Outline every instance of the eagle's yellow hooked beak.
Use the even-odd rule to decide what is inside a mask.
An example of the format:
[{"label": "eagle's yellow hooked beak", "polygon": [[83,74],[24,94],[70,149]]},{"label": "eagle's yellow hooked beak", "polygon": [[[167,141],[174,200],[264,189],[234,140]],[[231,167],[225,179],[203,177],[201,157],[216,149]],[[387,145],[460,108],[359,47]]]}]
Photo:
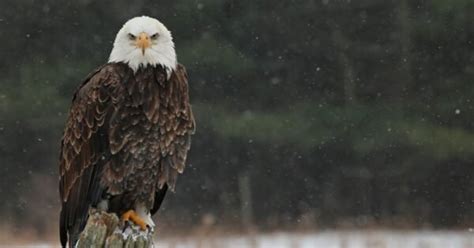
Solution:
[{"label": "eagle's yellow hooked beak", "polygon": [[150,37],[145,33],[143,32],[139,34],[139,35],[136,39],[136,46],[142,50],[142,55],[144,55],[145,51],[145,49],[150,47],[151,46],[151,42]]}]

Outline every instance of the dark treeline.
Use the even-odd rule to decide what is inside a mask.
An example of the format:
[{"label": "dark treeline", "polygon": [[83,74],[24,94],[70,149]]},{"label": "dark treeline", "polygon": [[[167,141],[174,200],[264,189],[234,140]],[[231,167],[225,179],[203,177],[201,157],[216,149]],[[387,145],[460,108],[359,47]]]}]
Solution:
[{"label": "dark treeline", "polygon": [[443,1],[312,0],[272,1],[268,0],[136,1],[96,1],[84,0],[68,2],[23,0],[0,2],[0,70],[1,74],[0,103],[0,214],[5,223],[27,224],[39,230],[56,223],[59,204],[57,189],[59,141],[72,94],[83,78],[96,67],[106,62],[116,32],[128,18],[144,14],[158,18],[173,32],[179,60],[188,68],[192,100],[198,126],[185,174],[178,179],[177,193],[169,195],[160,218],[170,225],[194,225],[214,219],[221,225],[252,222],[263,228],[298,226],[320,227],[361,226],[417,227],[424,226],[451,228],[466,226],[474,222],[474,131],[473,116],[474,86],[474,2],[469,0]]}]

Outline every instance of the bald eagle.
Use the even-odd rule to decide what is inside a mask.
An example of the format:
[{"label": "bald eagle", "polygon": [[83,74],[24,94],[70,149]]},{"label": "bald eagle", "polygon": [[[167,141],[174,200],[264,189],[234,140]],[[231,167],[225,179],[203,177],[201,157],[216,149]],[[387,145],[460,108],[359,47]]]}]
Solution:
[{"label": "bald eagle", "polygon": [[69,242],[70,248],[74,246],[88,218],[88,209],[92,207],[117,214],[124,221],[131,221],[144,230],[154,226],[151,216],[158,210],[168,189],[174,190],[177,177],[184,169],[188,150],[190,149],[190,137],[194,132],[195,124],[188,93],[187,75],[184,66],[178,64],[171,33],[162,23],[153,18],[142,16],[131,19],[125,23],[116,36],[108,62],[87,76],[73,96],[72,105],[67,119],[61,144],[59,169],[60,175],[59,189],[62,206],[60,216],[60,240],[63,247]]}]

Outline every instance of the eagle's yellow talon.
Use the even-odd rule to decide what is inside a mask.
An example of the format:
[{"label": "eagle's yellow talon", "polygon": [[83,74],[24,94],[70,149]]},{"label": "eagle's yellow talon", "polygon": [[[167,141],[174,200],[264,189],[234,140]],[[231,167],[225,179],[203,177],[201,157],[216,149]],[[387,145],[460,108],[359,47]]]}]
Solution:
[{"label": "eagle's yellow talon", "polygon": [[130,221],[137,225],[142,229],[140,230],[145,230],[147,229],[147,225],[143,219],[138,216],[134,210],[128,210],[128,211],[123,214],[122,213],[122,218],[121,218],[123,222]]}]

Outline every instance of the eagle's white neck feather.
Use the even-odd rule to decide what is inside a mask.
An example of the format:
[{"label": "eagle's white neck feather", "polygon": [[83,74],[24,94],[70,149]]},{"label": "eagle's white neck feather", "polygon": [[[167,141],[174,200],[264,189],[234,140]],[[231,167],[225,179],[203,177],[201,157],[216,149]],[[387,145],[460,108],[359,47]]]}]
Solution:
[{"label": "eagle's white neck feather", "polygon": [[[109,62],[122,62],[128,64],[131,69],[136,72],[141,66],[145,67],[151,65],[151,66],[162,65],[166,69],[169,78],[171,71],[175,70],[177,62],[173,39],[171,33],[162,23],[155,19],[145,16],[136,17],[127,21],[117,34],[109,59]],[[152,42],[151,47],[147,48],[144,54],[142,52],[129,38],[129,34],[136,36],[143,32],[151,36],[154,34],[158,33],[158,38]]]}]

